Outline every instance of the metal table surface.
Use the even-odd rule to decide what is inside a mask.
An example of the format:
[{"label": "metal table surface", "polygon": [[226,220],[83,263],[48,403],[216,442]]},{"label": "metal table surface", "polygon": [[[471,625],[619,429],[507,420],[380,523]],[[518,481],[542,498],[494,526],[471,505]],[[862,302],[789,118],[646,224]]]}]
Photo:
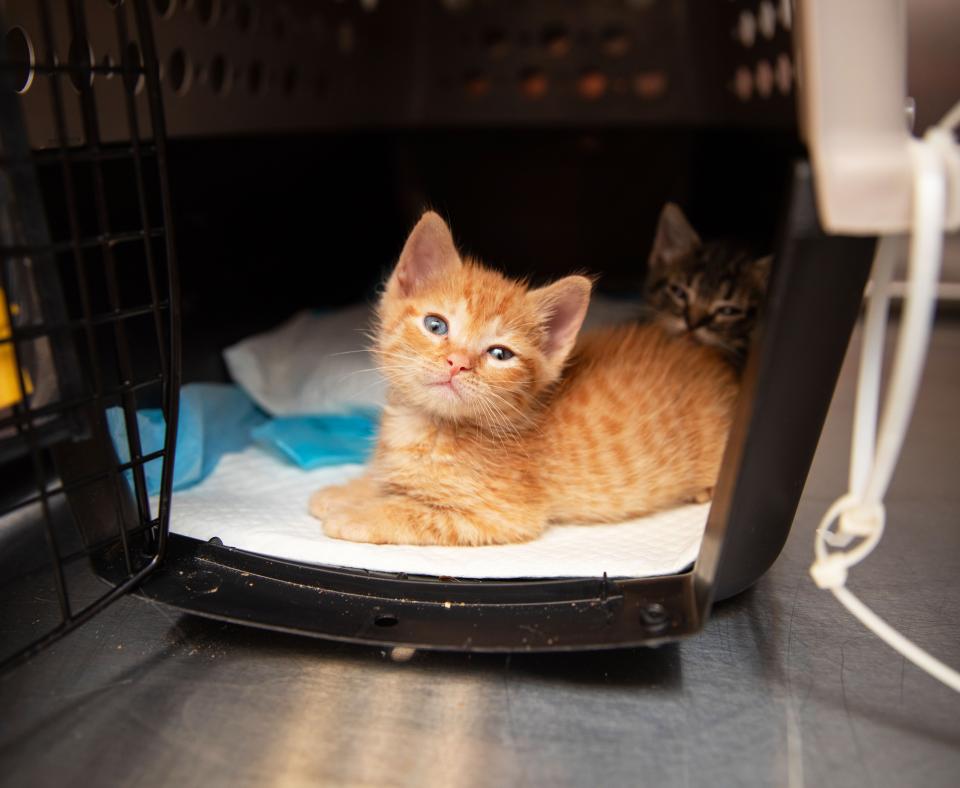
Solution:
[{"label": "metal table surface", "polygon": [[[813,531],[822,512],[845,483],[855,368],[849,356],[791,537],[779,561],[754,589],[718,607],[703,634],[676,646],[609,653],[513,657],[420,653],[400,663],[381,650],[334,644],[180,616],[137,599],[126,599],[0,683],[0,783],[13,786],[60,784],[106,785],[281,784],[414,785],[756,785],[897,786],[956,785],[960,780],[960,698],[913,667],[868,633],[808,577]],[[960,455],[960,324],[942,319],[937,328],[915,420],[889,499],[888,533],[873,557],[852,573],[851,588],[906,635],[953,665],[960,665],[960,631],[951,616],[960,606]]]}]

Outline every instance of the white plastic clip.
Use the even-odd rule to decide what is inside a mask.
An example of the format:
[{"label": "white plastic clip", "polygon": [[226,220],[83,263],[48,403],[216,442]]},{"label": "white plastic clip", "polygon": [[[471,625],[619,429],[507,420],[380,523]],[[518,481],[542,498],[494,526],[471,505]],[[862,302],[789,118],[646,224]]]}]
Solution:
[{"label": "white plastic clip", "polygon": [[862,537],[868,537],[883,529],[885,522],[885,508],[881,503],[873,504],[861,503],[840,514],[837,533],[850,538]]}]

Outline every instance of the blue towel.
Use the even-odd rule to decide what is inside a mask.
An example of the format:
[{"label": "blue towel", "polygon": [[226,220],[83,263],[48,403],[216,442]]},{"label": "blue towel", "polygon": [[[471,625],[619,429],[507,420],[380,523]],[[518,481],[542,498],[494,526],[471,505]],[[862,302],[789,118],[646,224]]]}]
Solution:
[{"label": "blue towel", "polygon": [[[304,469],[366,462],[374,446],[379,418],[377,410],[357,409],[349,413],[285,417],[270,420],[243,390],[232,384],[192,383],[181,389],[173,484],[174,491],[189,487],[208,477],[224,454],[242,451],[254,441]],[[161,409],[141,409],[136,414],[142,454],[149,454],[162,449],[165,435],[165,420]],[[120,463],[129,463],[130,454],[123,411],[119,406],[106,410],[107,426]],[[144,466],[148,495],[159,493],[162,471],[162,459],[155,459]],[[132,483],[132,472],[127,470],[125,477]]]},{"label": "blue towel", "polygon": [[[173,484],[174,491],[190,486],[209,476],[224,453],[240,451],[251,443],[251,431],[268,419],[241,389],[231,384],[194,383],[186,385],[181,389]],[[142,409],[137,412],[137,422],[143,455],[162,449],[165,433],[165,419],[160,409]],[[123,412],[120,407],[113,407],[106,410],[107,425],[120,463],[130,462],[130,454]],[[144,466],[148,494],[159,493],[162,470],[162,459],[155,459]],[[131,479],[129,470],[125,475]]]},{"label": "blue towel", "polygon": [[352,463],[362,463],[367,460],[374,446],[380,415],[374,410],[358,409],[346,414],[329,414],[313,416],[296,416],[275,418],[253,429],[252,436],[260,444],[278,450],[300,467],[306,469]]}]

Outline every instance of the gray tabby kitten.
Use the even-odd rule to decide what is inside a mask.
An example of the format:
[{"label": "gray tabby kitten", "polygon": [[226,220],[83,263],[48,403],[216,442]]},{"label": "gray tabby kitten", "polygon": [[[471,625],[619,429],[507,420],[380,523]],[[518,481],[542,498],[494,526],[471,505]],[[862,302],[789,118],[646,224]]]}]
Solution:
[{"label": "gray tabby kitten", "polygon": [[765,293],[772,256],[757,257],[735,243],[725,241],[703,242],[675,203],[667,203],[662,210],[648,266],[646,300],[655,320],[673,334],[686,334],[702,343],[720,349],[738,366],[745,359],[760,304]]}]

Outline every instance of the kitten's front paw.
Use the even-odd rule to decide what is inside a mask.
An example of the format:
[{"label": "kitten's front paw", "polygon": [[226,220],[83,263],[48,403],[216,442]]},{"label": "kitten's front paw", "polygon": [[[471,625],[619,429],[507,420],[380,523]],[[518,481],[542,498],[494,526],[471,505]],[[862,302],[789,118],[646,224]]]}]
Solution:
[{"label": "kitten's front paw", "polygon": [[340,507],[328,512],[323,526],[326,535],[337,539],[378,544],[436,544],[437,540],[424,535],[416,523],[430,518],[430,512],[414,503],[400,499],[378,499],[374,498],[355,505]]},{"label": "kitten's front paw", "polygon": [[330,503],[330,498],[327,494],[327,489],[321,489],[312,494],[308,502],[308,513],[318,519],[323,520],[328,512]]},{"label": "kitten's front paw", "polygon": [[364,502],[374,491],[373,483],[368,477],[362,476],[340,485],[332,485],[321,489],[312,494],[308,503],[309,514],[323,521],[332,511]]},{"label": "kitten's front paw", "polygon": [[370,526],[368,522],[357,518],[355,513],[342,509],[334,512],[328,512],[324,519],[323,530],[328,537],[356,542],[383,543],[388,540],[382,538],[378,538],[374,528]]}]

